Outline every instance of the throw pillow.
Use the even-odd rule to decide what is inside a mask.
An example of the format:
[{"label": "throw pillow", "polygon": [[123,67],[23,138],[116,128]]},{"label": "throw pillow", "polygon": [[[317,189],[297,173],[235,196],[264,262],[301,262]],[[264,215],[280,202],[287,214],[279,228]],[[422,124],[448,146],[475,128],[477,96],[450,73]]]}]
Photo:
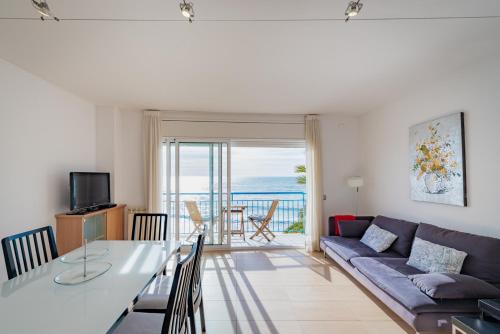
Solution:
[{"label": "throw pillow", "polygon": [[382,229],[376,225],[372,224],[366,231],[360,241],[377,252],[382,252],[388,249],[392,244],[398,237],[398,236],[386,230]]},{"label": "throw pillow", "polygon": [[419,274],[407,276],[414,285],[427,295],[433,298],[448,299],[469,299],[492,298],[500,298],[500,289],[484,281],[472,276],[450,273],[433,273],[429,274]]},{"label": "throw pillow", "polygon": [[415,238],[407,265],[414,267],[424,272],[453,273],[459,274],[461,270],[464,261],[467,255],[467,253],[448,247],[432,243],[428,241],[419,238]]}]

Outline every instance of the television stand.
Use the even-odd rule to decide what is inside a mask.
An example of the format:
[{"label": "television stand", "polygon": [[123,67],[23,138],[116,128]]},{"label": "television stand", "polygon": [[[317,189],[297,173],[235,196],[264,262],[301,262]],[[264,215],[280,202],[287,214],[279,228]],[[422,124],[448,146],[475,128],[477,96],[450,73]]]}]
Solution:
[{"label": "television stand", "polygon": [[125,213],[126,205],[122,204],[111,204],[112,207],[106,208],[95,208],[98,210],[82,213],[78,213],[72,212],[71,214],[63,213],[56,215],[56,232],[57,246],[60,256],[82,246],[85,238],[90,242],[96,240],[124,240],[124,231]]}]

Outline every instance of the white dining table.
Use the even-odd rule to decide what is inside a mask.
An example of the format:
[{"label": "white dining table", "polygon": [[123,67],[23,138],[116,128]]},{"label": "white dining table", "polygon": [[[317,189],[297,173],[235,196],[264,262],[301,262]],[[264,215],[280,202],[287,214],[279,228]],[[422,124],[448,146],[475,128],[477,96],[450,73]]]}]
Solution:
[{"label": "white dining table", "polygon": [[[88,250],[92,247],[109,249],[108,253],[93,261],[101,261],[111,263],[112,267],[102,275],[89,281],[75,285],[61,285],[54,282],[54,278],[60,273],[75,266],[83,266],[82,263],[73,264],[63,263],[59,257],[31,271],[3,283],[0,290],[0,334],[45,333],[99,334],[109,332],[136,298],[154,277],[164,269],[168,260],[176,251],[180,244],[174,241],[95,241],[88,244]],[[80,252],[83,250],[79,249],[72,252]]]}]

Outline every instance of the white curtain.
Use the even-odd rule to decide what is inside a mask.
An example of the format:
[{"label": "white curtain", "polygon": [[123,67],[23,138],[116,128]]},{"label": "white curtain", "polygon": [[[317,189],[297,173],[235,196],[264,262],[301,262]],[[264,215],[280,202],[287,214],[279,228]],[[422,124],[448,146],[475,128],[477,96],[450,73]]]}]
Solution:
[{"label": "white curtain", "polygon": [[307,196],[306,217],[306,252],[319,251],[320,236],[322,229],[322,203],[323,199],[322,180],[321,140],[320,137],[320,124],[319,117],[315,115],[306,115],[305,120],[306,161]]},{"label": "white curtain", "polygon": [[161,192],[162,178],[162,165],[161,153],[162,149],[161,128],[161,124],[160,113],[155,111],[144,111],[143,121],[144,137],[144,166],[145,198],[148,212],[153,213],[161,212],[162,208],[162,196]]}]

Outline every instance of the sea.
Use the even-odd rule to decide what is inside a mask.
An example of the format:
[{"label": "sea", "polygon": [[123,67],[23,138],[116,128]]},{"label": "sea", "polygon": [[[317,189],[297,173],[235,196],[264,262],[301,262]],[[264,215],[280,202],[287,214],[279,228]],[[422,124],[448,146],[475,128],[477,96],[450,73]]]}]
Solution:
[{"label": "sea", "polygon": [[305,186],[297,183],[297,177],[286,177],[266,176],[262,177],[260,176],[258,177],[236,177],[232,179],[232,183],[231,187],[232,192],[305,192]]},{"label": "sea", "polygon": [[[301,193],[305,192],[305,185],[299,184],[297,182],[297,177],[291,176],[260,176],[256,177],[233,177],[231,185],[231,193],[250,193],[291,192],[297,192]],[[209,193],[209,179],[205,176],[181,176],[180,183],[180,193]],[[225,188],[225,183],[223,183],[223,188]],[[215,185],[215,189],[217,189],[217,185]]]},{"label": "sea", "polygon": [[[265,215],[269,209],[272,201],[276,199],[280,201],[271,226],[274,231],[280,232],[285,231],[287,227],[301,219],[305,208],[306,197],[305,190],[305,185],[297,184],[297,177],[291,176],[260,176],[256,177],[232,177],[231,191],[232,205],[246,205],[246,210],[245,215]],[[204,176],[186,176],[181,177],[180,184],[181,201],[192,200],[196,201],[203,216],[209,215],[210,206],[208,181],[208,177]],[[189,215],[181,203],[181,222],[189,223]],[[252,226],[248,225],[247,229],[252,230]]]}]

